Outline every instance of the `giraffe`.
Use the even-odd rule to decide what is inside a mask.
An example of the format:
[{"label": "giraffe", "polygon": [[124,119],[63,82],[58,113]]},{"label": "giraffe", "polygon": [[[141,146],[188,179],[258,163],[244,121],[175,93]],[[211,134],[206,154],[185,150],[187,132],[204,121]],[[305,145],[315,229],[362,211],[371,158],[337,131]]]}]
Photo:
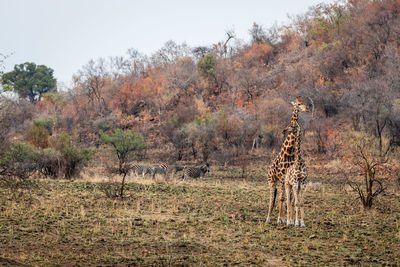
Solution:
[{"label": "giraffe", "polygon": [[[303,198],[304,190],[306,186],[308,176],[307,167],[303,158],[301,154],[301,140],[300,127],[298,124],[296,128],[295,151],[295,156],[294,163],[287,170],[285,177],[285,186],[287,206],[287,225],[293,225],[293,211],[290,217],[290,211],[292,211],[291,200],[291,192],[293,193],[295,213],[295,219],[294,224],[296,227],[300,226],[305,228],[304,219],[304,215]],[[300,212],[301,221],[299,222],[299,208]]]},{"label": "giraffe", "polygon": [[271,165],[268,174],[268,181],[270,194],[269,199],[268,215],[267,216],[266,223],[270,223],[270,216],[275,202],[276,196],[276,186],[279,181],[280,185],[279,196],[280,203],[279,204],[279,211],[277,223],[279,224],[283,222],[281,218],[282,217],[282,213],[284,197],[283,193],[284,189],[284,180],[287,169],[293,164],[294,158],[294,145],[296,137],[296,132],[292,130],[296,128],[298,119],[298,115],[300,111],[309,112],[309,110],[303,99],[299,95],[296,99],[296,101],[291,103],[293,106],[293,111],[291,121],[289,125],[283,130],[283,134],[288,131],[288,134],[283,144],[280,152]]}]

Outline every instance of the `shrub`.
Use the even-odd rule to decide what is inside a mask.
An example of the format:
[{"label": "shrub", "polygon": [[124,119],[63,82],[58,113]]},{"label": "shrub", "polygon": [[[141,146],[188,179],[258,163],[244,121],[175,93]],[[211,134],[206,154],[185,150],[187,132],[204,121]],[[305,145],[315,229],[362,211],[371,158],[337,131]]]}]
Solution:
[{"label": "shrub", "polygon": [[11,144],[9,148],[5,151],[0,160],[0,172],[1,182],[5,184],[5,186],[13,190],[19,189],[24,186],[28,185],[28,178],[32,176],[37,169],[37,164],[38,154],[32,145],[22,142],[16,142],[18,143]]},{"label": "shrub", "polygon": [[[62,165],[62,172],[65,178],[70,178],[78,175],[82,167],[86,165],[92,157],[92,152],[87,149],[79,149],[76,144],[74,144],[71,137],[66,133],[62,133],[53,139],[52,145],[55,149],[60,152],[62,159],[61,163]],[[54,162],[55,158],[54,158],[49,162]]]},{"label": "shrub", "polygon": [[116,118],[110,115],[106,117],[102,117],[94,121],[93,122],[93,127],[96,132],[105,131],[115,128],[116,122]]},{"label": "shrub", "polygon": [[38,161],[38,170],[44,175],[49,177],[56,178],[61,176],[65,174],[63,157],[60,151],[58,151],[53,148],[47,148],[41,151],[40,150]]},{"label": "shrub", "polygon": [[34,106],[28,101],[23,100],[15,101],[8,99],[5,97],[0,97],[0,149],[2,150],[6,148],[12,137],[19,134],[24,132],[26,128],[25,122],[30,121],[33,115],[34,111]]},{"label": "shrub", "polygon": [[188,142],[192,144],[193,152],[194,157],[199,149],[202,154],[204,162],[207,162],[209,157],[211,153],[217,150],[217,144],[216,135],[217,131],[216,129],[217,125],[217,121],[215,118],[214,114],[208,113],[204,119],[196,115],[193,122],[186,124],[183,130],[187,135]]},{"label": "shrub", "polygon": [[50,134],[52,134],[52,130],[55,124],[53,119],[51,118],[38,118],[40,119],[35,119],[33,123],[42,127],[43,127],[48,130]]},{"label": "shrub", "polygon": [[183,120],[181,116],[182,115],[173,114],[168,120],[166,124],[165,122],[162,126],[161,132],[165,141],[171,143],[173,146],[175,151],[176,159],[177,160],[179,161],[183,159],[185,148],[186,150],[189,146],[187,140],[187,135],[184,130],[182,126],[183,124]]},{"label": "shrub", "polygon": [[260,130],[260,136],[262,136],[262,144],[268,148],[279,148],[281,144],[281,141],[282,137],[280,128],[274,125],[261,125]]},{"label": "shrub", "polygon": [[31,126],[31,127],[27,129],[26,134],[26,140],[33,145],[40,148],[47,148],[49,144],[49,132],[42,120],[35,120]]}]

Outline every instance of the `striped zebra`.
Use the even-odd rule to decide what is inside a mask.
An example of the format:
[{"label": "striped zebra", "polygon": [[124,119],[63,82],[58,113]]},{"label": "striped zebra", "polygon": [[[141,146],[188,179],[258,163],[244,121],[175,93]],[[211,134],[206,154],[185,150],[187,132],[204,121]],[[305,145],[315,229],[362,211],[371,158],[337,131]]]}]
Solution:
[{"label": "striped zebra", "polygon": [[165,178],[168,170],[169,169],[168,165],[164,164],[160,164],[162,165],[153,166],[151,169],[151,174],[153,179],[154,179],[156,174],[160,174],[161,175]]},{"label": "striped zebra", "polygon": [[175,172],[182,171],[184,170],[185,166],[183,165],[170,165],[170,168],[174,170]]},{"label": "striped zebra", "polygon": [[199,167],[185,167],[183,170],[183,174],[182,179],[185,180],[185,177],[188,176],[192,178],[203,178],[207,172],[210,172],[210,167],[209,163],[205,163],[205,164]]},{"label": "striped zebra", "polygon": [[141,174],[143,178],[146,174],[152,174],[151,172],[151,168],[147,166],[136,164],[134,164],[130,167],[132,167],[132,171],[135,173],[136,177],[138,177],[140,173]]},{"label": "striped zebra", "polygon": [[169,165],[170,172],[172,173],[172,176],[176,174],[179,171],[183,171],[185,167],[184,165],[180,165],[174,164],[176,165]]},{"label": "striped zebra", "polygon": [[186,167],[182,165],[174,165],[160,164],[162,165],[158,165],[151,168],[151,173],[154,180],[155,175],[158,174],[165,176],[163,177],[166,178],[168,174],[169,178],[173,178],[176,173],[176,172],[185,170],[183,169]]}]

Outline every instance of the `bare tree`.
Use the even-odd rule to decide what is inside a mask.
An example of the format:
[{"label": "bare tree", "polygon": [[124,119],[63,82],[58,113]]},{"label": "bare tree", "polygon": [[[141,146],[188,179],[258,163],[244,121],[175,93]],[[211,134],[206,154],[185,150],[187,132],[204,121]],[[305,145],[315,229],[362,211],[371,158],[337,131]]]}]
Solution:
[{"label": "bare tree", "polygon": [[190,56],[191,52],[191,50],[186,43],[180,44],[180,45],[171,40],[170,40],[165,43],[163,47],[158,50],[150,57],[150,61],[153,67],[162,67],[175,62],[180,59],[186,57]]},{"label": "bare tree", "polygon": [[197,154],[197,151],[201,151],[203,157],[203,161],[207,162],[211,154],[215,151],[217,147],[216,134],[216,122],[215,118],[213,118],[212,114],[208,114],[205,119],[199,118],[201,117],[196,116],[194,121],[185,125],[185,129],[184,130],[187,135],[187,139],[188,143],[192,145],[193,155]]},{"label": "bare tree", "polygon": [[347,176],[347,183],[358,195],[361,205],[363,211],[371,209],[371,208],[376,197],[382,193],[385,189],[384,182],[388,180],[387,172],[390,167],[387,163],[389,159],[388,155],[383,156],[380,154],[379,147],[379,141],[373,136],[358,132],[350,132],[343,143],[343,151],[342,160],[347,163],[351,164],[358,171],[362,173],[364,181],[360,183],[354,176]]},{"label": "bare tree", "polygon": [[16,136],[18,134],[22,134],[27,127],[28,127],[27,123],[34,117],[34,105],[28,101],[22,100],[16,101],[5,98],[0,98],[0,150],[8,143],[13,140],[10,140],[12,136]]},{"label": "bare tree", "polygon": [[88,104],[96,105],[98,109],[98,113],[103,115],[109,113],[108,105],[105,98],[106,90],[106,85],[109,79],[110,79],[106,64],[106,59],[101,58],[96,61],[91,60],[85,65],[83,66],[82,70],[78,71],[78,74],[74,75],[75,87],[77,91],[81,91],[88,99]]},{"label": "bare tree", "polygon": [[263,26],[258,24],[254,22],[251,29],[250,28],[249,33],[251,37],[251,41],[257,43],[264,43],[268,41],[267,33],[264,29]]},{"label": "bare tree", "polygon": [[350,113],[353,121],[353,125],[356,130],[360,128],[360,123],[364,130],[375,135],[379,141],[379,149],[380,153],[384,153],[383,140],[384,131],[388,124],[390,115],[392,113],[393,97],[394,97],[392,88],[388,85],[384,79],[367,79],[369,80],[358,81],[354,81],[350,90],[346,96],[345,100],[347,105],[346,108],[346,112]]}]

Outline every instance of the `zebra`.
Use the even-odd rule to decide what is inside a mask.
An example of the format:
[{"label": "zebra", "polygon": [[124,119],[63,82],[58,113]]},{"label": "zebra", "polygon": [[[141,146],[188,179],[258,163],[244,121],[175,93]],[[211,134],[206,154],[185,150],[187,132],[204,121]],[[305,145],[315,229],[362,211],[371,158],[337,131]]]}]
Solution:
[{"label": "zebra", "polygon": [[207,172],[210,172],[210,167],[209,163],[205,163],[205,164],[199,167],[185,167],[183,170],[183,174],[182,179],[185,180],[185,177],[188,176],[192,178],[203,178]]},{"label": "zebra", "polygon": [[170,177],[172,177],[173,178],[177,172],[182,171],[184,170],[186,166],[177,164],[172,165],[168,166],[170,167]]},{"label": "zebra", "polygon": [[159,174],[164,176],[164,179],[166,175],[169,168],[168,165],[164,164],[160,164],[162,165],[153,166],[150,171],[153,179],[154,179],[156,174]]},{"label": "zebra", "polygon": [[175,164],[173,165],[169,165],[170,172],[172,173],[172,176],[179,171],[183,171],[185,167],[184,165],[179,165]]},{"label": "zebra", "polygon": [[170,165],[170,168],[174,170],[175,172],[182,171],[184,170],[185,166],[183,165]]},{"label": "zebra", "polygon": [[137,178],[140,175],[138,174],[142,174],[142,178],[143,177],[147,174],[152,174],[151,172],[151,168],[147,166],[136,164],[134,164],[130,167],[132,167],[132,170],[135,174]]},{"label": "zebra", "polygon": [[162,165],[158,165],[151,168],[151,173],[153,178],[153,180],[156,174],[160,174],[164,176],[164,178],[168,176],[173,178],[176,172],[181,171],[183,171],[185,167],[184,165],[176,165],[178,164],[173,165],[161,164]]}]

